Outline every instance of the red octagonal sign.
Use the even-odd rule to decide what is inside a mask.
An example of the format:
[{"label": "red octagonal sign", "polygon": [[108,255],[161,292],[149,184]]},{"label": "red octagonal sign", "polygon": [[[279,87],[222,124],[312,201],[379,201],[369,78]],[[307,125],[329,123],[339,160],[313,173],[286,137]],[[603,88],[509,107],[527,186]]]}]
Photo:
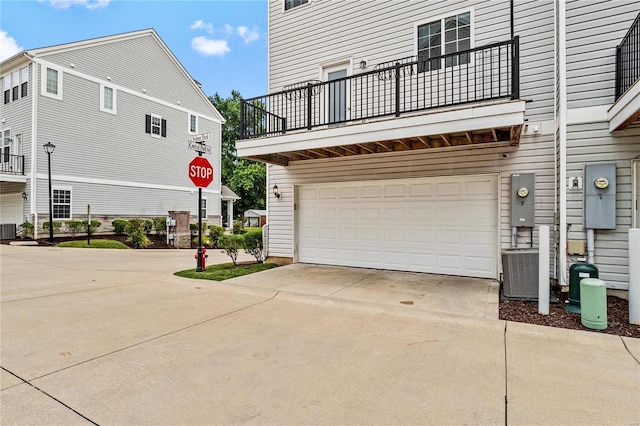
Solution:
[{"label": "red octagonal sign", "polygon": [[213,180],[213,168],[207,159],[203,157],[195,157],[189,164],[189,177],[194,184],[198,187],[206,188]]}]

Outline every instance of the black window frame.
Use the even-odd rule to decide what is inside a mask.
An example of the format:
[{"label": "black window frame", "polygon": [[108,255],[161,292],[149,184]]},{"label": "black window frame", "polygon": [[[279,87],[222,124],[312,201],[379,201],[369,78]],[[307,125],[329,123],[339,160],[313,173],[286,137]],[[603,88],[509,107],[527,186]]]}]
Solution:
[{"label": "black window frame", "polygon": [[287,11],[299,6],[310,3],[309,2],[309,0],[284,0],[284,10]]}]

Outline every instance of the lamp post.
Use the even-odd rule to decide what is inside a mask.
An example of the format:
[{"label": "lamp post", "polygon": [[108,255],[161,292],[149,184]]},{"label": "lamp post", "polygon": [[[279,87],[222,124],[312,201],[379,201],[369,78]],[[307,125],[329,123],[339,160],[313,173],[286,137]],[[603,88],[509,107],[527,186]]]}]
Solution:
[{"label": "lamp post", "polygon": [[49,195],[49,241],[52,246],[53,244],[53,214],[52,191],[51,166],[51,155],[55,149],[55,145],[48,141],[43,147],[48,156],[48,173]]}]

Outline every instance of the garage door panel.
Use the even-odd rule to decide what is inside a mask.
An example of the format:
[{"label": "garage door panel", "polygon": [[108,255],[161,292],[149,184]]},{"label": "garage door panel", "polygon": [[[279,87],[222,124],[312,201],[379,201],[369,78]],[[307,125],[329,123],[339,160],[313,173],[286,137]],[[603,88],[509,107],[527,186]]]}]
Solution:
[{"label": "garage door panel", "polygon": [[410,179],[382,182],[323,184],[298,187],[299,206],[296,213],[298,246],[297,257],[300,262],[331,264],[494,278],[497,273],[498,221],[497,176],[459,176],[457,177]]}]

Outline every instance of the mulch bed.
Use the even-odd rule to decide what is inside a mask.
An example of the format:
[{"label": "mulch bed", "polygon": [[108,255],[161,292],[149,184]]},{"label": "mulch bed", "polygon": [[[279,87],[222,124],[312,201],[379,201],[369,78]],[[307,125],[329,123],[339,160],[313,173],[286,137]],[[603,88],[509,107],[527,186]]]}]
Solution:
[{"label": "mulch bed", "polygon": [[[166,236],[151,234],[147,236],[151,240],[151,245],[145,249],[166,249],[175,248],[172,246],[167,244],[166,240]],[[91,240],[100,239],[105,239],[118,241],[132,248],[132,245],[126,241],[128,236],[124,235],[106,234],[108,235],[94,235]],[[79,241],[86,241],[87,239],[86,234],[75,238],[67,237],[54,237],[54,245],[63,242],[76,240]],[[50,246],[48,238],[42,238],[37,240],[38,245],[43,246]],[[3,240],[2,244],[7,244],[11,241]]]},{"label": "mulch bed", "polygon": [[581,315],[569,312],[565,309],[568,294],[556,290],[555,294],[559,303],[550,303],[549,315],[542,315],[538,313],[538,301],[512,300],[501,298],[499,306],[499,319],[546,326],[595,332],[628,337],[640,338],[640,326],[629,324],[629,309],[627,300],[613,296],[607,296],[607,330],[594,330],[584,327],[581,323]]}]

